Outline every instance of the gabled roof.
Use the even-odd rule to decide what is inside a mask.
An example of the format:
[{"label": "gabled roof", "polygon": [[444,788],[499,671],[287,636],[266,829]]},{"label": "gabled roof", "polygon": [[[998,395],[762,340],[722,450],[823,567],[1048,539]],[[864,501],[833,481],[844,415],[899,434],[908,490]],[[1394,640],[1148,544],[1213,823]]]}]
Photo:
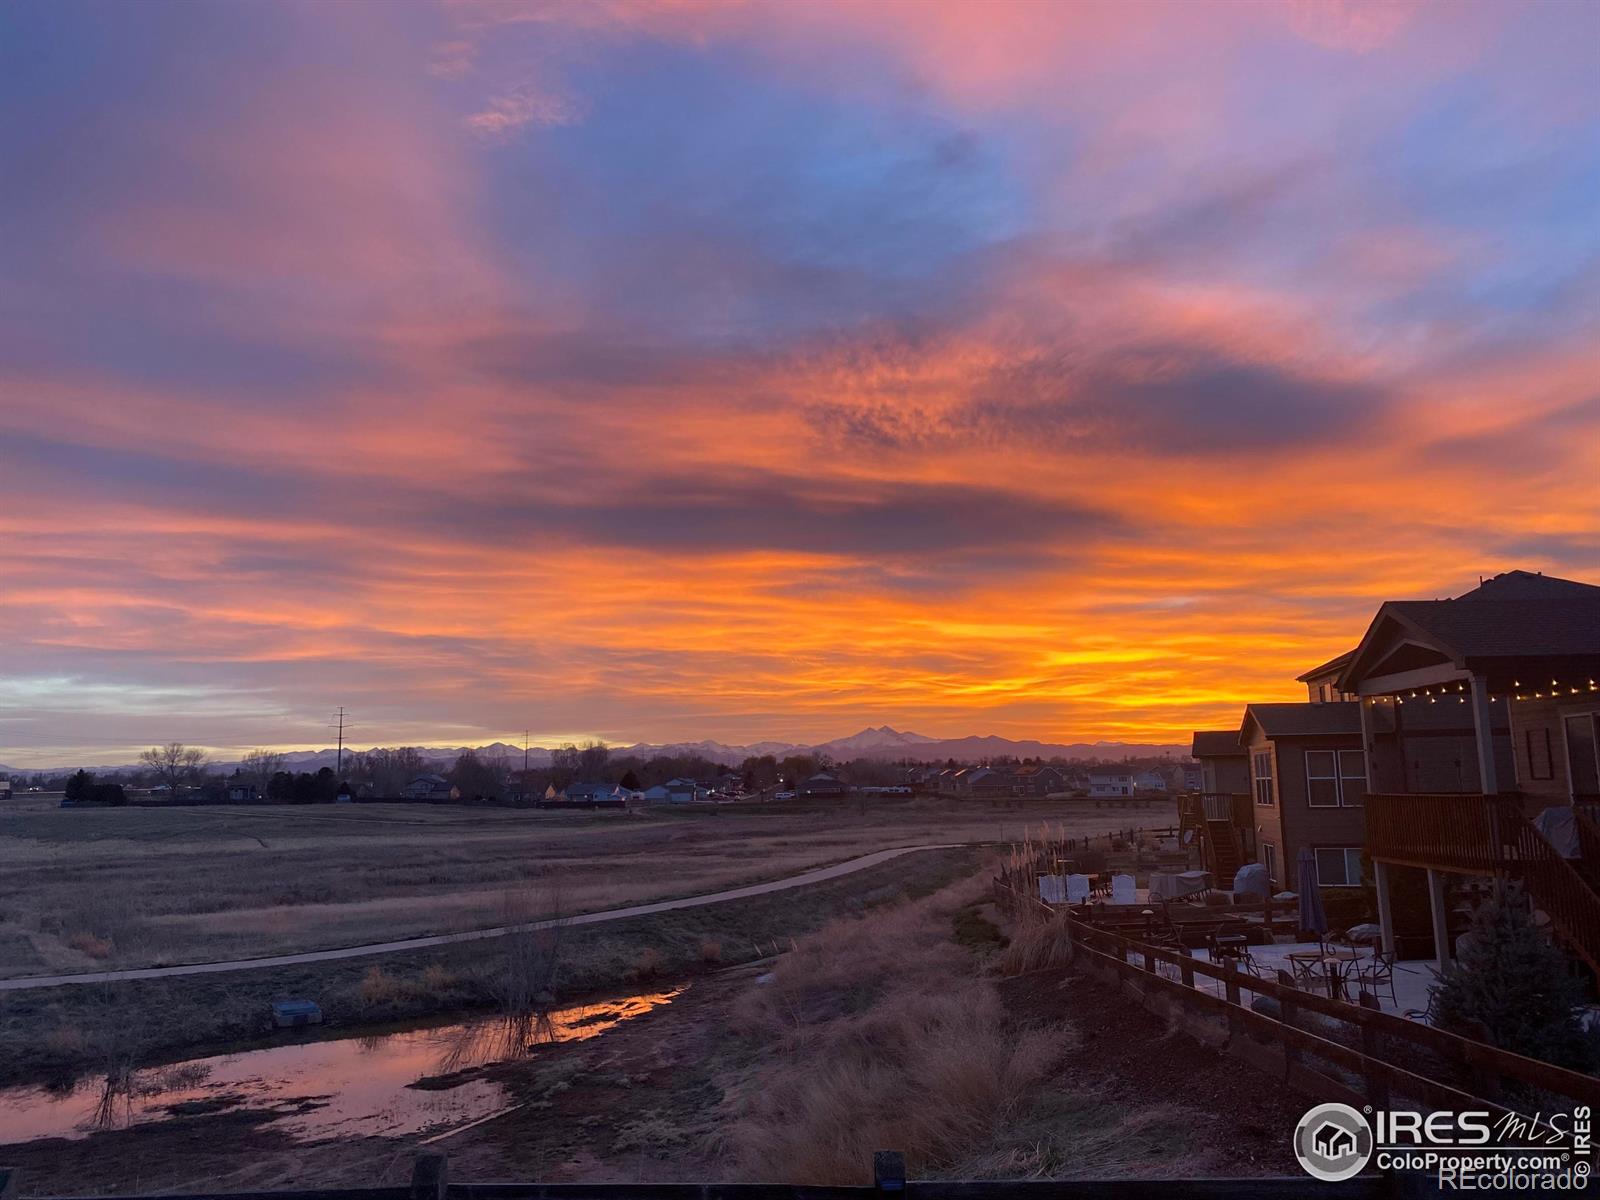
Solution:
[{"label": "gabled roof", "polygon": [[1236,740],[1244,744],[1251,724],[1259,727],[1267,738],[1361,735],[1360,706],[1357,702],[1317,703],[1269,703],[1251,704],[1247,708]]},{"label": "gabled roof", "polygon": [[1600,653],[1600,589],[1590,598],[1538,599],[1512,599],[1489,602],[1463,603],[1459,601],[1403,601],[1387,603],[1379,613],[1390,612],[1435,641],[1441,650],[1459,663],[1472,658],[1503,657],[1538,657]]},{"label": "gabled roof", "polygon": [[1458,600],[1581,599],[1600,597],[1600,586],[1521,570],[1513,570],[1499,574],[1480,582],[1479,586],[1459,596]]},{"label": "gabled roof", "polygon": [[1342,671],[1357,652],[1352,649],[1312,669],[1297,677],[1297,681],[1304,683],[1320,677]]},{"label": "gabled roof", "polygon": [[1380,608],[1338,681],[1342,690],[1355,692],[1363,680],[1431,669],[1458,677],[1468,671],[1485,673],[1493,687],[1509,687],[1514,678],[1547,668],[1589,673],[1600,663],[1600,587],[1521,571],[1500,574],[1454,600],[1389,601]]},{"label": "gabled roof", "polygon": [[1239,730],[1194,731],[1190,753],[1194,757],[1241,757],[1246,753],[1239,740]]}]

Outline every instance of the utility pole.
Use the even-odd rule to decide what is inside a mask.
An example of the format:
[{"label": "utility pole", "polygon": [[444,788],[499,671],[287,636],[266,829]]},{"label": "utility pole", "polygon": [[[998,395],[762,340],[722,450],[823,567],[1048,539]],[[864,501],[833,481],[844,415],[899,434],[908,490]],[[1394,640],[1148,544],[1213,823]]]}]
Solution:
[{"label": "utility pole", "polygon": [[335,726],[337,730],[338,746],[336,761],[336,776],[342,776],[342,759],[343,737],[345,726],[345,708],[340,705],[335,715]]},{"label": "utility pole", "polygon": [[525,729],[524,740],[524,774],[523,779],[524,787],[526,786],[527,774],[529,767],[529,749],[530,731]]}]

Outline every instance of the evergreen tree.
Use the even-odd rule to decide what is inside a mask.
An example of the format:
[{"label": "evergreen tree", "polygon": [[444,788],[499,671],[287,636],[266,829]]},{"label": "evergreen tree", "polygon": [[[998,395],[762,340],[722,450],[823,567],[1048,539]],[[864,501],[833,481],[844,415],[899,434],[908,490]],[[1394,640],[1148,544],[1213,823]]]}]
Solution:
[{"label": "evergreen tree", "polygon": [[1589,1070],[1595,1063],[1594,1042],[1584,1031],[1574,1011],[1585,1001],[1582,985],[1573,975],[1566,957],[1535,924],[1521,885],[1513,883],[1477,909],[1466,945],[1457,961],[1447,966],[1435,991],[1437,1021],[1441,1028],[1458,1030],[1480,1021],[1497,1047],[1574,1069]]}]

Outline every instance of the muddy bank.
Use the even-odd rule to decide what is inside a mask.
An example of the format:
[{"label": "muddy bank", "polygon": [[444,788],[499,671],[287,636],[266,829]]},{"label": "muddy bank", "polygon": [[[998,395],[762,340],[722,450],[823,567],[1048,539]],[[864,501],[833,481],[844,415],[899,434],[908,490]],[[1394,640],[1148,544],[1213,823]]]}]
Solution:
[{"label": "muddy bank", "polygon": [[66,1091],[27,1086],[0,1089],[0,1136],[12,1144],[45,1139],[79,1140],[106,1131],[132,1129],[171,1120],[239,1112],[300,1143],[347,1137],[430,1137],[508,1108],[512,1101],[506,1090],[485,1073],[489,1067],[525,1059],[557,1043],[590,1040],[672,1001],[683,991],[681,986],[561,1007],[537,1016],[482,1018],[467,1022],[319,1040],[287,1039],[284,1044],[230,1055],[198,1057],[163,1066],[85,1079]]}]

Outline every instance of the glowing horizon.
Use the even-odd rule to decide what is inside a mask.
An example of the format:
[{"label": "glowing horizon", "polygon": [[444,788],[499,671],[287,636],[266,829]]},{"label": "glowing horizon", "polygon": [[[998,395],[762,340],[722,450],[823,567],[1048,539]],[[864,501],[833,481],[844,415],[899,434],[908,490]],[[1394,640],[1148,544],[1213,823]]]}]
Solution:
[{"label": "glowing horizon", "polygon": [[0,764],[94,761],[170,739],[219,748],[320,745],[328,711],[347,705],[364,744],[484,744],[512,729],[582,729],[611,742],[820,742],[883,723],[933,736],[1169,743],[1236,722],[1245,702],[1301,698],[1295,675],[1351,647],[1382,599],[1446,596],[1514,567],[1600,582],[1600,452],[1600,230],[1591,186],[1600,165],[1600,44],[1587,6],[1339,0],[1113,5],[894,4],[453,0],[389,6],[49,4],[0,17],[0,159],[12,165],[0,208]]}]

